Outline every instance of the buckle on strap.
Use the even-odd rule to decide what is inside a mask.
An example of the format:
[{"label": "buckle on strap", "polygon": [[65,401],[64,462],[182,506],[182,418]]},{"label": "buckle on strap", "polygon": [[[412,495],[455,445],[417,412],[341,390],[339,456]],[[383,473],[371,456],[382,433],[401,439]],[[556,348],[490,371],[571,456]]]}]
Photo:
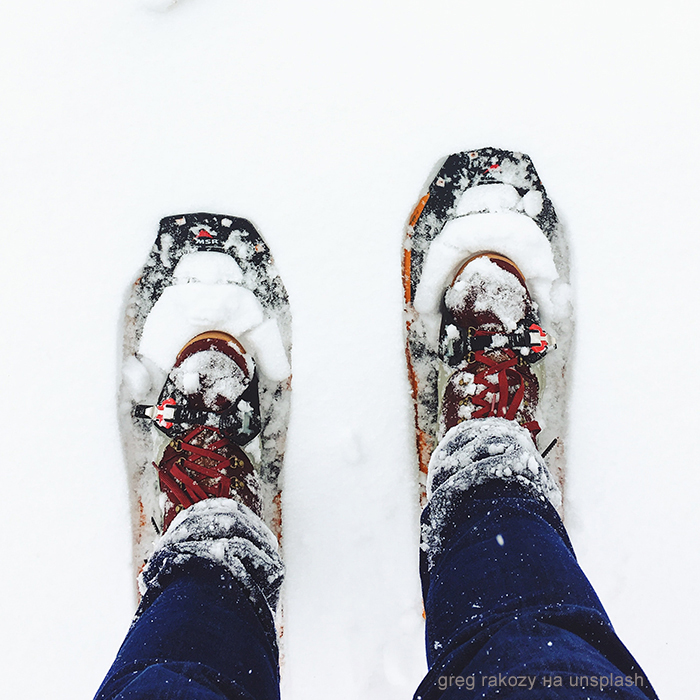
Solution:
[{"label": "buckle on strap", "polygon": [[221,431],[226,437],[240,446],[248,444],[261,432],[262,425],[258,400],[258,390],[257,375],[254,375],[253,380],[232,406],[222,414],[214,411],[191,409],[187,403],[187,397],[179,394],[168,396],[156,405],[135,405],[132,414],[135,418],[150,419],[163,432],[171,438],[181,437],[186,431],[198,425],[211,427]]},{"label": "buckle on strap", "polygon": [[[536,353],[544,352],[550,341],[549,335],[537,324],[534,323],[529,326],[530,334],[530,348]],[[557,347],[555,343],[553,347]]]},{"label": "buckle on strap", "polygon": [[174,398],[169,397],[159,404],[154,406],[140,405],[136,407],[135,412],[138,417],[147,417],[151,419],[160,426],[168,429],[172,427],[176,417],[177,406]]}]

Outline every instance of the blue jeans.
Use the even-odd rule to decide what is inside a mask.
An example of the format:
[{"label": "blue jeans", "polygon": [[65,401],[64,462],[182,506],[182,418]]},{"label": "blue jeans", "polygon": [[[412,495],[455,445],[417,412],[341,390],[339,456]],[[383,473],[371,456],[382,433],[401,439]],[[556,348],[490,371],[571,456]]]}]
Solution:
[{"label": "blue jeans", "polygon": [[[515,477],[481,479],[480,475],[509,464],[517,473],[518,461],[532,469],[529,440],[506,433],[491,439],[483,423],[480,438],[462,434],[442,455],[444,464],[437,466],[436,488],[422,516],[423,538],[421,565],[429,672],[416,692],[416,700],[459,698],[617,698],[632,699],[657,698],[645,675],[618,638],[596,594],[577,563],[569,539],[556,510],[544,496],[549,486],[531,487]],[[152,582],[115,662],[96,696],[101,700],[197,698],[203,700],[233,699],[276,700],[279,696],[278,657],[272,613],[264,602],[273,600],[277,589],[264,591],[271,577],[255,564],[258,548],[267,552],[263,558],[274,565],[274,556],[258,530],[238,521],[234,511],[222,539],[253,542],[252,550],[230,567],[198,555],[201,551],[187,539],[196,528],[184,527],[178,550],[160,549],[148,564]],[[203,513],[201,531],[209,534],[217,520],[215,502],[193,505]],[[469,468],[459,467],[468,452]],[[171,528],[177,541],[176,520]],[[545,474],[535,467],[531,473]]]},{"label": "blue jeans", "polygon": [[163,700],[187,699],[208,700],[235,699],[258,700],[279,700],[278,652],[271,613],[263,614],[253,606],[244,588],[223,568],[211,565],[204,560],[190,561],[180,575],[176,574],[152,602],[144,600],[111,669],[97,694],[96,699]]},{"label": "blue jeans", "polygon": [[[421,555],[421,573],[426,619],[426,637],[429,671],[415,695],[422,700],[456,698],[590,698],[595,697],[636,698],[657,698],[644,673],[616,635],[600,601],[576,561],[571,544],[557,512],[548,501],[539,499],[521,485],[493,480],[456,495],[450,506],[453,511],[443,534],[443,548],[428,568],[427,554]],[[430,502],[422,515],[423,524],[430,520]]]}]

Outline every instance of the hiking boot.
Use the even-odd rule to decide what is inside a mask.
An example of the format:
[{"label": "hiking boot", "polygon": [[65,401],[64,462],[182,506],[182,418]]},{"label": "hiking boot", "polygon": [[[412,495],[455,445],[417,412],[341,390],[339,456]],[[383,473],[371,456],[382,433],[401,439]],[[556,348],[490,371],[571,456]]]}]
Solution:
[{"label": "hiking boot", "polygon": [[231,498],[247,506],[258,516],[262,515],[259,479],[249,455],[243,449],[260,433],[260,417],[257,373],[252,359],[232,336],[218,331],[210,331],[191,339],[180,352],[169,374],[156,406],[139,406],[137,410],[141,416],[151,418],[159,431],[170,439],[157,462],[153,463],[158,473],[163,516],[162,531],[166,531],[177,514],[197,502],[211,498]]},{"label": "hiking boot", "polygon": [[552,341],[540,325],[537,306],[529,294],[523,274],[510,259],[495,253],[484,253],[472,257],[463,264],[445,293],[442,306],[442,323],[440,332],[439,355],[442,361],[438,379],[439,409],[439,440],[451,428],[465,420],[494,417],[515,421],[528,430],[534,441],[541,428],[535,418],[540,389],[540,380],[535,363],[543,358]]}]

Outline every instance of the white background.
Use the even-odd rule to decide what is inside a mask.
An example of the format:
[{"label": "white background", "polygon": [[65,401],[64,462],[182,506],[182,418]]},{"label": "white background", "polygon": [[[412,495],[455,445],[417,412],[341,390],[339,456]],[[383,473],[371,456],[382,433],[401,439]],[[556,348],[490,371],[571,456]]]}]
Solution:
[{"label": "white background", "polygon": [[283,694],[288,698],[409,698],[424,671],[418,589],[411,419],[402,348],[400,250],[403,227],[433,166],[449,153],[489,145],[529,152],[572,239],[578,327],[570,413],[568,525],[581,561],[620,634],[666,700],[692,697],[699,650],[698,316],[699,12],[694,2],[599,2],[408,0],[184,0],[168,10],[161,1],[5,0],[0,8],[0,225],[2,229],[1,448],[2,619],[0,688],[7,698],[91,698],[113,659],[134,611],[127,495],[115,410],[122,304],[129,285],[146,257],[161,216],[188,211],[213,211],[249,217],[267,238],[290,293],[294,318],[294,400],[287,465],[285,541],[288,570]]}]

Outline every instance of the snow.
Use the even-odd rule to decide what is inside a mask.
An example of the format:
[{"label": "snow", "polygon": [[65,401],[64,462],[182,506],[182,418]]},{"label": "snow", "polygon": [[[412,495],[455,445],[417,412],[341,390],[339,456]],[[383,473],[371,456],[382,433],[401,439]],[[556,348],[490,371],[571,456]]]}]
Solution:
[{"label": "snow", "polygon": [[276,537],[248,507],[231,499],[214,498],[202,501],[178,514],[163,537],[158,542],[154,553],[139,578],[139,589],[143,595],[150,590],[156,595],[159,588],[163,587],[173,565],[181,564],[193,556],[223,565],[235,579],[241,582],[249,594],[251,600],[267,617],[278,600],[284,569]]},{"label": "snow", "polygon": [[522,197],[512,185],[506,184],[487,184],[468,189],[458,202],[455,216],[462,216],[474,213],[488,211],[523,211],[534,218],[542,211],[543,201],[541,193],[531,189]]},{"label": "snow", "polygon": [[[292,419],[285,470],[285,698],[410,698],[424,669],[421,609],[417,576],[417,514],[409,481],[414,457],[402,342],[400,256],[403,227],[437,161],[448,153],[490,145],[530,154],[572,241],[577,330],[570,403],[567,523],[577,554],[623,639],[666,700],[693,698],[698,651],[700,551],[687,536],[700,530],[697,424],[696,300],[700,298],[695,171],[700,158],[698,7],[675,0],[656,6],[633,3],[420,2],[187,0],[179,2],[117,2],[6,0],[0,8],[0,82],[4,108],[0,116],[2,254],[3,483],[2,686],[8,698],[91,698],[120,645],[134,611],[127,491],[115,407],[121,306],[134,276],[146,258],[162,216],[189,211],[214,211],[251,218],[267,239],[289,292],[294,322]],[[668,383],[668,367],[681,368],[684,390]],[[668,330],[685,335],[685,343],[668,342]]]},{"label": "snow", "polygon": [[200,251],[190,253],[182,257],[176,266],[173,274],[174,278],[173,283],[177,285],[192,283],[201,283],[209,285],[224,284],[239,284],[243,282],[243,273],[236,261],[230,256],[223,253],[207,251]]},{"label": "snow", "polygon": [[[204,403],[210,409],[216,409],[217,405],[216,399],[220,396],[230,401],[234,401],[243,393],[248,383],[244,372],[232,359],[220,352],[211,351],[201,351],[187,358],[177,367],[172,371],[171,376],[178,390],[188,395],[201,392]],[[206,378],[206,382],[202,382],[202,377]]]},{"label": "snow", "polygon": [[545,313],[552,314],[553,306],[551,299],[552,286],[558,276],[554,263],[550,244],[535,222],[521,214],[504,211],[496,214],[476,213],[458,218],[446,224],[431,246],[426,259],[423,275],[416,291],[414,306],[419,313],[438,315],[443,290],[450,284],[451,279],[465,260],[479,253],[489,251],[497,252],[513,260],[527,280],[530,293]]},{"label": "snow", "polygon": [[278,381],[284,380],[290,376],[291,370],[284,348],[277,322],[273,319],[267,319],[249,330],[241,336],[242,343],[250,349],[263,374],[273,380]]},{"label": "snow", "polygon": [[450,428],[441,440],[432,454],[428,470],[428,494],[431,498],[431,528],[425,528],[427,542],[432,554],[439,546],[440,537],[439,532],[450,512],[449,505],[458,491],[465,491],[494,477],[517,481],[538,494],[540,498],[547,498],[556,509],[561,506],[562,495],[557,483],[548,470],[543,469],[544,461],[536,450],[528,431],[515,423],[501,418],[490,417],[474,421],[464,421]]},{"label": "snow", "polygon": [[459,274],[444,296],[448,309],[463,309],[467,295],[473,296],[473,309],[477,312],[491,310],[507,330],[513,332],[525,315],[525,304],[526,290],[514,275],[503,269],[486,257],[482,256],[471,261]]},{"label": "snow", "polygon": [[188,340],[201,333],[212,330],[219,330],[238,338],[246,349],[250,349],[263,374],[274,380],[285,380],[291,372],[277,322],[273,319],[264,319],[262,307],[253,292],[235,283],[242,281],[242,271],[230,257],[222,253],[210,252],[199,252],[183,256],[175,268],[173,285],[165,289],[148,316],[139,347],[139,355],[153,362],[164,371],[172,367],[179,352]]}]

